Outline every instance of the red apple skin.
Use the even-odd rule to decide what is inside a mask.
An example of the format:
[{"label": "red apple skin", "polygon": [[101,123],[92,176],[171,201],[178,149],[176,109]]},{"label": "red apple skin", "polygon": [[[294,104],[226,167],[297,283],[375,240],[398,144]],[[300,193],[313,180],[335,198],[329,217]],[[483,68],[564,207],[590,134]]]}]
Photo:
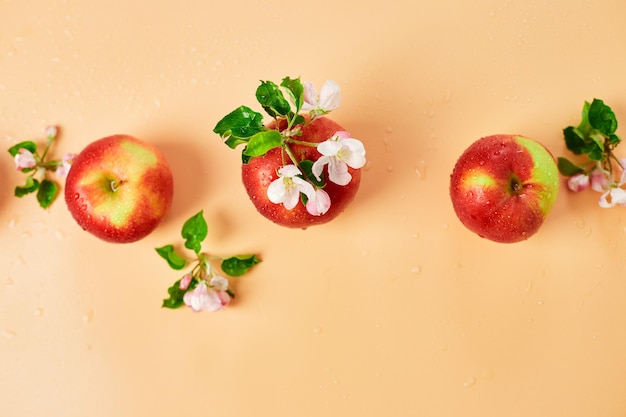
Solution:
[{"label": "red apple skin", "polygon": [[456,215],[467,228],[482,237],[499,243],[513,243],[526,240],[537,232],[550,212],[557,197],[559,185],[558,169],[554,158],[548,150],[537,141],[517,135],[495,135],[482,138],[470,145],[458,159],[450,178],[450,195]]},{"label": "red apple skin", "polygon": [[[168,162],[160,151],[151,144],[128,135],[113,135],[92,142],[76,157],[66,179],[65,190],[65,200],[69,211],[78,224],[86,231],[107,242],[126,243],[137,241],[151,233],[160,223],[169,211],[173,197],[173,177]],[[112,189],[112,180],[117,183],[116,191]]]},{"label": "red apple skin", "polygon": [[[271,182],[278,178],[277,172],[283,165],[283,157],[281,148],[274,148],[261,157],[255,157],[246,164],[242,164],[242,181],[250,199],[260,214],[275,223],[284,227],[305,229],[310,226],[324,224],[334,219],[345,210],[353,200],[359,188],[361,177],[361,169],[347,168],[353,179],[346,186],[341,186],[328,181],[327,167],[324,168],[324,175],[326,182],[324,189],[328,194],[331,200],[331,206],[325,214],[319,216],[315,216],[308,213],[304,205],[300,203],[291,210],[287,210],[282,204],[276,204],[270,201],[267,196],[267,190]],[[298,140],[320,143],[332,137],[336,132],[345,130],[337,123],[325,117],[320,117],[304,128]],[[298,161],[307,160],[315,161],[321,156],[315,147],[291,144],[292,150]],[[289,158],[285,154],[285,161],[289,162]],[[273,129],[274,123],[267,126]]]}]

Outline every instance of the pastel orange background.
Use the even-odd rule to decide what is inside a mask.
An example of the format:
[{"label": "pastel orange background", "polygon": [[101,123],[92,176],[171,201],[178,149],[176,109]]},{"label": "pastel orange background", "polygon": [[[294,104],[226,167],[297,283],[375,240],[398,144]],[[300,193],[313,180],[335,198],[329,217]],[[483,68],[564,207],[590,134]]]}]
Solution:
[{"label": "pastel orange background", "polygon": [[[557,156],[566,155],[561,129],[579,121],[583,101],[601,97],[626,124],[626,2],[614,0],[363,1],[156,1],[0,0],[0,141],[5,149],[22,140],[44,141],[43,127],[55,123],[62,131],[51,155],[79,151],[93,140],[116,133],[131,134],[157,145],[171,162],[176,188],[172,212],[155,232],[136,244],[116,245],[97,240],[77,227],[60,198],[48,211],[39,208],[33,196],[13,198],[13,187],[24,181],[7,152],[0,159],[0,416],[17,416],[450,416],[617,417],[626,415],[626,209],[600,209],[595,192],[572,195],[562,188],[555,209],[539,233],[526,242],[510,245],[492,243],[469,233],[457,220],[448,197],[448,178],[457,157],[474,140],[493,133],[516,133],[538,139]],[[255,106],[254,93],[260,79],[278,81],[286,75],[320,84],[332,78],[342,87],[343,105],[330,116],[366,144],[368,158],[359,193],[351,207],[332,223],[303,231],[280,228],[257,214],[240,184],[240,152],[230,151],[212,131],[217,120],[239,105]],[[168,287],[179,278],[153,249],[178,240],[183,221],[203,209],[210,229],[204,250],[218,254],[257,252],[264,260],[250,274],[235,280],[236,301],[223,312],[198,314],[160,309]]]}]

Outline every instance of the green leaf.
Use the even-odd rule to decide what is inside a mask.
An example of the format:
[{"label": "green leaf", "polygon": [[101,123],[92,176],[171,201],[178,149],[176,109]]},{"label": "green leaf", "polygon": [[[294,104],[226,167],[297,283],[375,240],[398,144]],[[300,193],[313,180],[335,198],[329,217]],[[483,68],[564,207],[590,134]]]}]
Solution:
[{"label": "green leaf", "polygon": [[180,280],[177,280],[168,290],[169,298],[163,299],[162,307],[165,308],[176,309],[184,305],[184,295],[192,286],[190,285],[187,290],[181,290],[180,287]]},{"label": "green leaf", "polygon": [[614,147],[618,145],[621,141],[621,139],[618,135],[614,134],[610,134],[608,138],[609,142],[610,145]]},{"label": "green leaf", "polygon": [[248,272],[248,270],[262,261],[255,255],[238,255],[223,260],[221,266],[222,271],[226,274],[233,277],[240,276]]},{"label": "green leaf", "polygon": [[[298,114],[304,102],[304,88],[300,80],[300,78],[292,79],[290,77],[286,77],[281,81],[281,86],[285,87],[290,94],[296,106],[294,113]],[[294,124],[299,124],[298,122]]]},{"label": "green leaf", "polygon": [[276,130],[266,130],[266,131],[258,133],[251,137],[243,153],[247,156],[253,157],[265,155],[271,149],[281,146],[282,142],[282,135]]},{"label": "green leaf", "polygon": [[244,106],[240,106],[220,120],[216,125],[212,132],[219,134],[223,138],[227,138],[225,143],[233,149],[240,144],[247,142],[250,137],[266,129],[263,124],[263,118],[262,114],[254,111],[248,107]]},{"label": "green leaf", "polygon": [[325,185],[324,172],[320,176],[320,180],[318,180],[313,173],[312,168],[314,162],[310,160],[304,160],[299,163],[300,167],[306,176],[315,186],[319,187],[323,187]]},{"label": "green leaf", "polygon": [[182,227],[181,235],[185,241],[185,247],[194,251],[195,253],[199,253],[201,249],[201,244],[208,234],[208,229],[207,224],[203,216],[203,212],[202,210],[187,220]]},{"label": "green leaf", "polygon": [[609,106],[605,105],[603,101],[595,98],[589,107],[588,114],[589,122],[592,127],[602,133],[603,135],[608,136],[614,133],[617,128],[617,122],[615,114]]},{"label": "green leaf", "polygon": [[46,179],[43,179],[40,184],[37,194],[37,199],[39,203],[42,208],[48,208],[52,203],[56,197],[58,193],[59,189],[58,185],[54,182]]},{"label": "green leaf", "polygon": [[583,153],[587,145],[583,135],[578,129],[573,127],[574,126],[569,126],[563,130],[566,147],[575,154],[579,154]]},{"label": "green leaf", "polygon": [[587,146],[584,150],[585,153],[587,153],[588,157],[593,160],[598,161],[605,159],[605,155],[604,142],[605,139],[603,135],[597,132],[595,132],[589,136],[590,141],[588,142]]},{"label": "green leaf", "polygon": [[584,168],[581,167],[573,163],[567,159],[563,157],[557,157],[557,163],[559,171],[563,176],[569,177],[584,172]]},{"label": "green leaf", "polygon": [[13,157],[18,154],[20,149],[25,149],[29,151],[34,154],[36,153],[37,149],[37,145],[32,141],[23,141],[9,148],[8,151]]},{"label": "green leaf", "polygon": [[181,270],[186,266],[187,262],[185,259],[176,252],[173,245],[167,245],[159,248],[156,248],[156,252],[164,259],[166,260],[171,268],[177,270]]},{"label": "green leaf", "polygon": [[39,181],[30,176],[26,177],[26,182],[24,186],[16,186],[14,190],[14,195],[21,198],[22,197],[33,192],[37,191],[40,185]]},{"label": "green leaf", "polygon": [[261,85],[256,89],[256,97],[258,101],[269,115],[275,118],[278,116],[285,116],[291,111],[291,106],[284,96],[282,92],[276,84],[270,81],[261,81]]}]

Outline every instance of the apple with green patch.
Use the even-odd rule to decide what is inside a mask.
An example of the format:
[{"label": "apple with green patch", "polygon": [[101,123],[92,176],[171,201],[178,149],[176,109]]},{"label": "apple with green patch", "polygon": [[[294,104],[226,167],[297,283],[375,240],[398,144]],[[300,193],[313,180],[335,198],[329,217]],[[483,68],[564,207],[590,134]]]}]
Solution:
[{"label": "apple with green patch", "polygon": [[450,196],[455,212],[462,224],[480,236],[496,242],[511,243],[526,240],[538,231],[551,211],[557,198],[559,186],[559,174],[555,159],[546,147],[533,139],[517,135],[500,134],[481,138],[468,147],[457,160],[450,178]]},{"label": "apple with green patch", "polygon": [[169,211],[173,197],[173,178],[169,164],[158,148],[144,141],[128,135],[114,135],[92,142],[76,157],[66,179],[65,190],[65,201],[72,216],[83,229],[101,239],[109,242],[126,243],[137,241],[148,235],[158,226]]}]

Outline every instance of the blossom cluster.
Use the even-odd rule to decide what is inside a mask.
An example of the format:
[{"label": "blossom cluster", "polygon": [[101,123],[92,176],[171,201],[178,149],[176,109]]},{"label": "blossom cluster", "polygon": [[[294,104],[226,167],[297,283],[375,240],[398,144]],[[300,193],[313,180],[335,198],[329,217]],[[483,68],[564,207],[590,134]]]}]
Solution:
[{"label": "blossom cluster", "polygon": [[[203,253],[201,246],[208,234],[208,228],[202,210],[184,222],[180,235],[185,239],[184,247],[194,252],[196,259],[189,260],[182,256],[174,246],[170,244],[157,248],[156,251],[169,265],[173,270],[181,270],[191,263],[195,264],[189,273],[185,274],[168,289],[169,297],[163,300],[162,306],[166,308],[175,309],[186,306],[195,312],[207,311],[212,312],[221,310],[229,304],[235,295],[225,275],[232,277],[237,277],[245,274],[261,260],[255,255],[237,255],[225,258]],[[219,262],[219,268],[213,265]]]},{"label": "blossom cluster", "polygon": [[[328,181],[341,186],[349,184],[352,178],[348,168],[357,169],[362,168],[366,162],[366,153],[363,143],[345,131],[337,131],[321,143],[307,142],[301,138],[302,130],[318,118],[325,115],[338,108],[341,102],[341,98],[339,85],[331,80],[325,82],[319,93],[311,82],[303,82],[286,77],[279,86],[269,81],[263,81],[257,92],[257,98],[264,108],[278,123],[278,119],[285,119],[287,127],[279,131],[269,129],[261,125],[262,115],[245,106],[240,107],[223,118],[213,130],[227,140],[226,144],[232,148],[240,144],[246,144],[243,152],[244,160],[263,155],[272,148],[281,147],[287,157],[282,167],[277,170],[278,177],[267,188],[267,197],[272,203],[281,204],[288,210],[294,209],[301,200],[304,204],[308,213],[314,216],[321,216],[330,209],[331,199],[324,189],[326,179],[321,176],[326,166],[328,170]],[[304,167],[301,161],[297,161],[290,149],[291,144],[315,147],[321,156],[309,166]],[[309,117],[304,117],[300,112],[304,113]]]},{"label": "blossom cluster", "polygon": [[26,180],[24,185],[16,186],[14,193],[16,197],[22,197],[28,194],[36,192],[39,203],[42,208],[47,208],[55,199],[59,191],[59,187],[57,183],[46,176],[49,171],[54,172],[59,178],[64,179],[68,173],[75,157],[74,153],[67,153],[59,160],[47,160],[50,147],[57,137],[58,131],[57,126],[49,126],[44,130],[47,138],[46,145],[43,151],[39,153],[37,144],[32,141],[23,141],[9,148],[9,153],[13,158],[17,170],[27,174]]},{"label": "blossom cluster", "polygon": [[619,181],[614,180],[613,173],[599,165],[589,172],[578,173],[568,178],[567,183],[568,189],[575,192],[581,192],[589,189],[601,193],[598,202],[599,206],[603,208],[610,208],[617,205],[626,206],[626,191],[623,187],[626,183],[626,158],[619,158],[618,162],[621,172]]}]

